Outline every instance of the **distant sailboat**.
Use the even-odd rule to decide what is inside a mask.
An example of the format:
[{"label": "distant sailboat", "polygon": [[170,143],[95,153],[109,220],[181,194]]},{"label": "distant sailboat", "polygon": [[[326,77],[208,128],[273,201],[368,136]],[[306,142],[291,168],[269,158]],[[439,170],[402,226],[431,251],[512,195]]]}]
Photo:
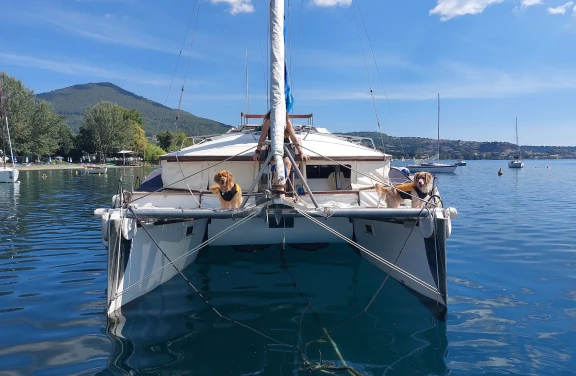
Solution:
[{"label": "distant sailboat", "polygon": [[4,115],[4,119],[0,116],[0,121],[5,120],[6,129],[9,147],[10,149],[10,156],[12,164],[12,167],[7,166],[5,152],[3,151],[1,152],[0,161],[0,183],[17,183],[19,175],[19,171],[16,169],[12,149],[9,127],[7,112],[7,110],[2,112],[2,89],[0,84],[0,114]]},{"label": "distant sailboat", "polygon": [[437,162],[433,163],[427,162],[411,165],[406,166],[410,171],[412,173],[426,171],[424,172],[439,173],[454,173],[458,166],[455,164],[444,164],[439,162],[440,148],[440,138],[439,134],[440,130],[440,97],[438,93],[438,142],[437,146],[438,150],[437,155]]},{"label": "distant sailboat", "polygon": [[508,166],[510,168],[523,168],[524,164],[521,158],[521,154],[520,145],[518,139],[518,137],[517,116],[516,119],[516,143],[518,147],[518,155],[514,155],[514,160],[509,161]]}]

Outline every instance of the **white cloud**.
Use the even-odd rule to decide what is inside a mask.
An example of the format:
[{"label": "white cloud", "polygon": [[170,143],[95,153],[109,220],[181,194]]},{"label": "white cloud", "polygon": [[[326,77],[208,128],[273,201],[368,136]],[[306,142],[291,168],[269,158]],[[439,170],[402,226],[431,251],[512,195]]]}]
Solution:
[{"label": "white cloud", "polygon": [[437,0],[437,4],[434,9],[430,10],[429,14],[438,14],[441,18],[442,21],[446,21],[452,18],[468,14],[478,14],[483,12],[486,7],[492,4],[504,2],[502,0]]},{"label": "white cloud", "polygon": [[224,3],[229,4],[231,8],[230,13],[234,15],[240,13],[251,13],[255,10],[251,1],[252,0],[211,0],[212,3],[216,4],[220,3]]},{"label": "white cloud", "polygon": [[574,4],[571,0],[570,2],[568,2],[563,5],[556,7],[552,8],[552,7],[547,8],[547,12],[551,14],[565,14],[568,8],[569,8]]},{"label": "white cloud", "polygon": [[110,81],[117,80],[155,86],[169,86],[171,79],[168,77],[159,76],[148,72],[139,72],[132,67],[127,67],[116,70],[111,70],[99,67],[73,62],[67,59],[64,61],[58,61],[20,55],[0,53],[0,62],[4,65],[8,65],[35,68],[64,74],[74,76],[81,76],[85,79],[100,79]]},{"label": "white cloud", "polygon": [[351,5],[352,1],[353,0],[312,0],[312,3],[318,6],[326,7],[337,6],[347,6]]},{"label": "white cloud", "polygon": [[542,1],[540,0],[521,0],[521,6],[522,8],[526,8],[532,6],[540,4],[542,4]]}]

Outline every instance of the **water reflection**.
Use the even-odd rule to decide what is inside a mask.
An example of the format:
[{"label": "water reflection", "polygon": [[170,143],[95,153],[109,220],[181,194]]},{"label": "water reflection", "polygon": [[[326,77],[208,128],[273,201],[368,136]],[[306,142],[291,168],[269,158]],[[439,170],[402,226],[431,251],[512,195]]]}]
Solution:
[{"label": "water reflection", "polygon": [[208,248],[186,272],[186,276],[223,315],[233,318],[274,339],[270,339],[219,317],[198,297],[182,278],[175,278],[128,307],[122,314],[110,321],[107,331],[114,348],[103,374],[155,374],[187,371],[193,374],[254,374],[291,375],[301,370],[303,353],[311,362],[341,363],[330,341],[323,337],[323,327],[331,331],[331,336],[347,364],[363,374],[403,375],[408,374],[446,374],[447,368],[444,359],[447,345],[446,324],[437,321],[416,297],[392,279],[388,281],[368,311],[349,321],[367,305],[382,281],[382,273],[357,255],[349,247],[333,245],[320,251],[309,252],[287,248],[283,263],[281,250],[275,246],[256,253],[239,252],[226,247]]}]

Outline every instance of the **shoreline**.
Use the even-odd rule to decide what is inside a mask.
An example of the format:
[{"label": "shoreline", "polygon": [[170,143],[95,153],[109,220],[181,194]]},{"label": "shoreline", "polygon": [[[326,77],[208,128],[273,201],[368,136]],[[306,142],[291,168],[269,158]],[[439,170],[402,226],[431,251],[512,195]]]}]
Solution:
[{"label": "shoreline", "polygon": [[[16,165],[16,169],[20,171],[43,170],[84,170],[86,164],[71,163],[73,164],[61,163],[63,164],[52,164],[54,165],[45,164],[35,165],[37,164],[27,165]],[[151,167],[155,166],[115,166],[107,165],[106,167],[114,169],[117,168],[134,168]],[[12,164],[7,164],[6,167],[12,167]],[[0,165],[0,171],[2,168]]]}]

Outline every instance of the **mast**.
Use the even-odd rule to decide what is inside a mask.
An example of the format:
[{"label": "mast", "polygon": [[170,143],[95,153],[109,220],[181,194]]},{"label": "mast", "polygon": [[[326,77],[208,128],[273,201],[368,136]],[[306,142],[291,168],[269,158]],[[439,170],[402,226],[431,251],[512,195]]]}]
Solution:
[{"label": "mast", "polygon": [[270,106],[271,110],[270,122],[272,150],[276,164],[277,179],[276,184],[285,185],[285,176],[283,160],[284,150],[284,130],[286,126],[286,112],[284,78],[284,58],[285,54],[284,45],[284,0],[271,0],[270,5],[271,61],[270,100]]},{"label": "mast", "polygon": [[520,147],[518,137],[517,119],[517,118],[516,116],[516,141],[518,149],[518,159],[521,159],[520,151]]},{"label": "mast", "polygon": [[6,127],[10,150],[11,159],[14,170],[16,168],[14,160],[13,152],[11,142],[9,127],[7,114],[5,114]]},{"label": "mast", "polygon": [[248,51],[246,48],[246,74],[245,72],[246,78],[246,114],[249,114],[249,90],[248,71]]},{"label": "mast", "polygon": [[440,97],[438,92],[438,118],[437,122],[438,134],[437,148],[438,162],[439,164],[440,142]]},{"label": "mast", "polygon": [[2,110],[3,106],[2,105],[2,97],[3,95],[2,86],[0,83],[0,121],[1,123],[1,119],[2,111],[4,114],[5,118],[6,128],[9,146],[10,150],[10,154],[13,168],[16,169],[11,142],[11,140],[9,126],[7,112],[8,114],[8,107],[6,103],[5,109],[4,113]]}]

